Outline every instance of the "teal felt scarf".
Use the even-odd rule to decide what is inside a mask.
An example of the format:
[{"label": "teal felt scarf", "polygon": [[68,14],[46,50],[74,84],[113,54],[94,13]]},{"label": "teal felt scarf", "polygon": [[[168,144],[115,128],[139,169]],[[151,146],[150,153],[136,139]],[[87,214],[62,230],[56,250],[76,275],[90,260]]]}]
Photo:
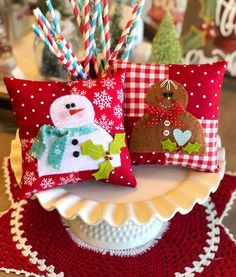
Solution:
[{"label": "teal felt scarf", "polygon": [[61,163],[62,159],[64,155],[65,149],[69,138],[75,136],[82,136],[93,132],[98,129],[92,124],[86,125],[81,127],[75,128],[56,128],[49,125],[43,125],[40,130],[35,141],[32,146],[30,151],[31,155],[35,155],[39,161],[43,154],[46,149],[46,145],[45,143],[49,138],[53,136],[54,140],[49,149],[47,160],[48,164],[54,168],[59,170]]}]

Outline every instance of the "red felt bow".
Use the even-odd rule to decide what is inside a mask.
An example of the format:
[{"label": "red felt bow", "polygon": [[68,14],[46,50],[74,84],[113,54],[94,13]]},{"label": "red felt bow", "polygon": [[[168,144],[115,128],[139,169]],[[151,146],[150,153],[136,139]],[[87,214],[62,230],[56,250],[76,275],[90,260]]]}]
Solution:
[{"label": "red felt bow", "polygon": [[179,104],[173,104],[170,110],[166,110],[160,107],[153,106],[149,106],[148,109],[147,113],[151,115],[153,117],[147,122],[147,126],[149,127],[153,127],[162,121],[169,121],[170,125],[174,126],[179,128],[183,126],[183,123],[179,120],[179,116],[184,112],[184,108],[183,105]]}]

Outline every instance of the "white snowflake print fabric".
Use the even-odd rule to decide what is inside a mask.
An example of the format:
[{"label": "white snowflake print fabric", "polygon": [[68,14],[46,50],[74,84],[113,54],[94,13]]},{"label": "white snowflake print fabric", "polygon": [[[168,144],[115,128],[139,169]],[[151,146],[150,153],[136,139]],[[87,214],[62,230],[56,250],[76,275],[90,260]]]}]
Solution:
[{"label": "white snowflake print fabric", "polygon": [[35,181],[36,181],[36,177],[34,172],[30,171],[26,171],[24,177],[23,176],[24,185],[31,186],[32,186]]},{"label": "white snowflake print fabric", "polygon": [[83,90],[79,90],[77,87],[73,86],[71,89],[71,93],[77,95],[86,96],[86,90],[82,89]]},{"label": "white snowflake print fabric", "polygon": [[114,97],[110,96],[104,89],[104,91],[98,92],[95,93],[95,95],[93,103],[97,106],[98,106],[100,110],[104,110],[106,108],[111,108],[111,102],[113,98]]},{"label": "white snowflake print fabric", "polygon": [[120,119],[121,118],[123,114],[123,110],[121,106],[121,104],[120,106],[119,104],[115,106],[114,109],[114,115],[118,118]]},{"label": "white snowflake print fabric", "polygon": [[51,178],[44,178],[41,183],[41,187],[44,189],[48,189],[54,187],[55,183],[55,181]]},{"label": "white snowflake print fabric", "polygon": [[70,173],[69,175],[65,177],[61,177],[60,180],[60,181],[62,185],[69,184],[74,184],[78,182],[78,178],[76,177],[74,173]]},{"label": "white snowflake print fabric", "polygon": [[97,86],[96,81],[97,80],[88,79],[90,80],[83,81],[82,85],[84,86],[82,87],[85,87],[89,89],[90,89]]},{"label": "white snowflake print fabric", "polygon": [[116,84],[115,79],[116,78],[107,78],[105,79],[101,82],[103,87],[104,87],[108,90],[114,89]]},{"label": "white snowflake print fabric", "polygon": [[125,102],[124,101],[124,93],[123,89],[119,89],[121,90],[117,90],[117,98],[120,102],[121,103]]},{"label": "white snowflake print fabric", "polygon": [[96,119],[95,118],[95,123],[97,124],[104,129],[109,132],[110,132],[112,127],[114,126],[114,122],[113,120],[109,120],[109,119],[104,113],[100,118]]}]

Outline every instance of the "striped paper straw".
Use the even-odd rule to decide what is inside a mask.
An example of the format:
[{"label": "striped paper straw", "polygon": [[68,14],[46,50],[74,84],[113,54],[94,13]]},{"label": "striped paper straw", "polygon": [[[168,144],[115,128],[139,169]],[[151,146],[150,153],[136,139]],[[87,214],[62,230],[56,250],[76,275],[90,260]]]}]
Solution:
[{"label": "striped paper straw", "polygon": [[51,0],[47,0],[46,3],[48,7],[48,9],[53,21],[53,23],[58,34],[61,33],[61,29],[60,26],[59,21],[55,13],[55,11],[51,2]]},{"label": "striped paper straw", "polygon": [[33,24],[32,27],[35,33],[45,44],[48,49],[53,53],[55,53],[55,49],[53,47],[50,43],[48,39],[43,33],[37,24]]},{"label": "striped paper straw", "polygon": [[66,41],[63,35],[61,35],[57,36],[57,38],[59,47],[64,54],[67,59],[70,60],[71,64],[76,68],[77,72],[83,71],[82,72],[84,77],[83,78],[83,79],[87,79],[87,76],[82,66],[75,55],[74,54],[69,43]]},{"label": "striped paper straw", "polygon": [[[76,2],[73,0],[69,0],[70,2],[71,7],[76,18],[78,25],[80,29],[80,31],[84,38],[84,27],[83,23],[81,19],[80,8],[81,10],[83,5],[81,0],[78,9]],[[101,75],[100,74],[103,70],[103,68],[102,63],[99,57],[95,41],[93,40],[94,53],[97,61],[98,63],[98,65],[96,65],[96,61],[92,58],[95,68],[97,75]]]},{"label": "striped paper straw", "polygon": [[54,49],[54,48],[51,44],[49,40],[44,34],[42,30],[41,30],[37,24],[33,24],[33,26],[32,26],[35,33],[45,44],[46,46],[50,51],[52,53],[57,56],[58,60],[62,63],[73,76],[78,77],[79,74],[81,74],[82,79],[83,77],[83,76],[82,72],[78,73],[74,67],[71,64],[60,51]]},{"label": "striped paper straw", "polygon": [[[97,74],[103,71],[103,67],[101,61],[98,64],[98,52],[95,40],[96,25],[97,23],[99,8],[100,0],[95,0],[94,7],[94,9],[92,19],[90,25],[90,55],[93,61],[94,66]],[[93,54],[95,55],[96,59],[93,59]],[[94,54],[93,52],[94,50]]]},{"label": "striped paper straw", "polygon": [[[100,76],[104,69],[103,68],[103,64],[101,58],[100,59],[99,55],[95,40],[93,38],[92,45],[93,49],[95,58],[93,56],[92,59],[95,69],[96,73]],[[84,9],[85,5],[83,4],[83,0],[79,0],[78,2],[79,12],[81,18],[80,19],[82,26],[83,26],[84,13]],[[84,35],[84,31],[80,32]],[[90,41],[90,46],[91,44],[91,39]],[[84,39],[85,41],[85,36]]]},{"label": "striped paper straw", "polygon": [[93,46],[94,36],[95,38],[96,25],[97,23],[99,10],[100,0],[95,0],[95,2],[93,14],[92,19],[90,25],[90,52],[92,55],[91,51],[92,53]]},{"label": "striped paper straw", "polygon": [[123,55],[123,60],[127,62],[128,60],[132,49],[133,43],[136,37],[137,27],[140,21],[141,16],[142,12],[145,2],[145,0],[141,0],[139,4],[139,6],[136,15],[135,19],[132,25],[132,29],[130,34],[127,46]]},{"label": "striped paper straw", "polygon": [[102,10],[101,5],[99,5],[98,22],[98,28],[100,39],[101,46],[102,50],[102,54],[105,67],[106,67],[107,62],[106,55],[106,45],[105,32],[103,20],[102,15]]},{"label": "striped paper straw", "polygon": [[76,18],[78,25],[80,29],[81,34],[83,35],[84,31],[84,27],[82,22],[81,19],[80,13],[78,8],[74,0],[69,0],[71,7]]},{"label": "striped paper straw", "polygon": [[136,14],[139,7],[139,4],[136,4],[132,11],[131,19],[128,21],[126,25],[124,30],[123,31],[121,36],[116,47],[111,56],[111,59],[116,59],[119,54],[122,47],[129,33],[133,23],[136,17]]},{"label": "striped paper straw", "polygon": [[[110,33],[109,16],[109,9],[108,0],[104,0],[104,28],[105,32],[106,48],[106,56],[107,62],[110,58],[110,44],[111,46],[110,39]],[[109,65],[108,62],[107,65]]]},{"label": "striped paper straw", "polygon": [[82,66],[79,62],[72,49],[70,45],[65,39],[63,35],[58,35],[55,30],[47,19],[40,10],[40,9],[36,8],[33,12],[41,28],[44,30],[44,31],[46,35],[49,31],[56,39],[60,38],[58,44],[62,52],[64,52],[66,58],[69,59],[72,64],[76,69],[78,72],[82,70],[85,75],[86,75]]},{"label": "striped paper straw", "polygon": [[84,6],[85,8],[83,1],[84,0],[79,0],[78,4],[80,13],[81,19],[84,19]]},{"label": "striped paper straw", "polygon": [[42,20],[42,18],[41,17],[37,17],[37,21],[39,25],[45,34],[49,41],[52,45],[55,50],[58,50],[58,46],[55,40],[47,27]]},{"label": "striped paper straw", "polygon": [[39,8],[37,8],[33,10],[33,12],[37,20],[39,19],[37,18],[41,18],[43,22],[46,26],[50,32],[54,37],[56,37],[56,33],[57,34],[55,29],[53,28],[51,24],[41,11]]},{"label": "striped paper straw", "polygon": [[85,52],[86,53],[84,65],[85,67],[85,71],[89,76],[90,66],[90,9],[89,0],[85,0],[84,5],[84,34]]}]

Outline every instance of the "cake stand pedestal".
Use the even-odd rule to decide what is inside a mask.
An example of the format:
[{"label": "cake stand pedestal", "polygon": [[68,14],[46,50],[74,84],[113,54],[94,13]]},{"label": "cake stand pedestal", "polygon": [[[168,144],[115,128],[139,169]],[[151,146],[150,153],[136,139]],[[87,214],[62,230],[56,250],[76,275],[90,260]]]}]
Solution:
[{"label": "cake stand pedestal", "polygon": [[211,193],[216,191],[224,174],[225,164],[225,158],[224,149],[218,148],[220,169],[220,173],[213,173],[197,172],[190,169],[171,166],[135,166],[133,170],[138,182],[137,188],[132,188],[103,183],[93,182],[87,182],[76,185],[72,184],[38,193],[37,197],[40,203],[43,208],[50,211],[56,209],[62,217],[65,224],[72,234],[88,244],[102,249],[119,250],[129,249],[142,246],[153,240],[159,239],[167,228],[169,220],[178,212],[185,214],[189,213],[193,208],[196,203],[203,204]]},{"label": "cake stand pedestal", "polygon": [[[88,245],[102,249],[109,250],[123,250],[141,247],[153,240],[157,240],[167,228],[169,220],[178,212],[185,214],[189,213],[193,208],[195,204],[203,204],[207,199],[211,193],[216,191],[224,175],[225,167],[225,152],[222,147],[219,138],[218,149],[218,153],[220,169],[220,173],[215,173],[197,172],[191,169],[173,166],[143,165],[133,167],[133,171],[137,179],[137,188],[133,188],[92,181],[62,186],[35,194],[42,207],[49,211],[56,209],[61,216],[64,224],[66,228],[74,239],[77,238]],[[13,170],[17,180],[20,180],[22,172],[21,147],[17,133],[16,139],[12,143],[10,160]]]}]

